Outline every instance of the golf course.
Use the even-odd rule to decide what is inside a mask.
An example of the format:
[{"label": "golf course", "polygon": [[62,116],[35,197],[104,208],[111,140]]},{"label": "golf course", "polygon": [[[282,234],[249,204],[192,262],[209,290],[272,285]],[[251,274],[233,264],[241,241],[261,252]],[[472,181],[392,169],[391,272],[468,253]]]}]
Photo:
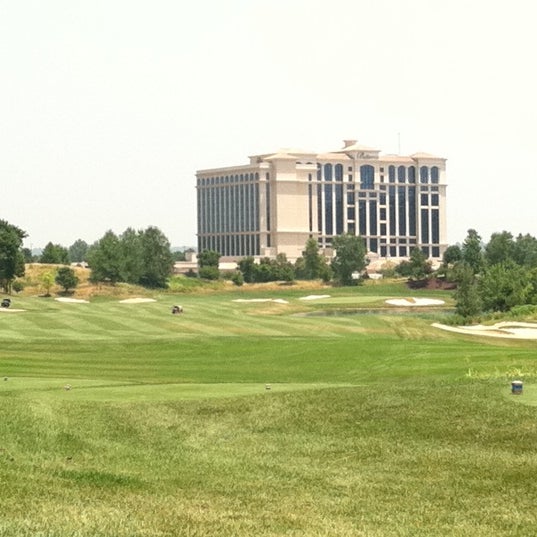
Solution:
[{"label": "golf course", "polygon": [[[177,293],[170,291],[141,291],[126,302],[115,296],[92,296],[83,301],[58,301],[53,297],[13,296],[11,306],[0,313],[0,537],[240,537],[251,536],[336,537],[534,536],[537,532],[537,340],[468,335],[442,330],[432,324],[448,322],[453,310],[452,293],[440,290],[409,290],[402,281],[367,281],[362,286],[304,288],[299,285],[245,286]],[[416,307],[392,306],[386,300],[430,298],[433,305]],[[525,382],[522,395],[511,395],[512,380]],[[183,313],[170,313],[179,303]]]}]

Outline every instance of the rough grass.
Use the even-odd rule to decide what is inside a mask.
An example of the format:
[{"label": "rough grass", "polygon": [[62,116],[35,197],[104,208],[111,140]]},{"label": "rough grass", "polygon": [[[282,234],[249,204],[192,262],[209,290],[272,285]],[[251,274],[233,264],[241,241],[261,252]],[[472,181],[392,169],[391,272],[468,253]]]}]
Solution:
[{"label": "rough grass", "polygon": [[[479,339],[435,330],[429,323],[442,312],[406,313],[385,309],[375,314],[303,316],[322,307],[298,299],[311,292],[287,287],[283,290],[253,289],[183,295],[155,294],[155,303],[127,305],[112,297],[93,297],[90,304],[70,304],[29,296],[15,298],[23,313],[0,315],[2,346],[0,368],[0,536],[94,537],[191,536],[488,536],[534,535],[536,520],[537,425],[533,394],[535,342]],[[367,310],[384,298],[409,295],[402,285],[333,289],[333,308]],[[289,304],[248,303],[233,303],[234,297],[267,296],[287,298]],[[512,375],[525,381],[524,395],[510,396]],[[169,309],[176,301],[185,307],[184,315],[172,316]],[[445,294],[415,291],[415,296],[450,296]]]}]

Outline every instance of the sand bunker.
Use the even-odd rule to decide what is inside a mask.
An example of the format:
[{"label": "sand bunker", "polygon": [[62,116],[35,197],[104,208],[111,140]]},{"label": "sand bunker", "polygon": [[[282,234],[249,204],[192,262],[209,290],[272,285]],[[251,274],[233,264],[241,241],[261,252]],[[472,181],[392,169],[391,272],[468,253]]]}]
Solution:
[{"label": "sand bunker", "polygon": [[431,306],[442,305],[446,303],[442,300],[437,299],[417,298],[403,298],[401,299],[389,299],[385,301],[388,304],[396,306],[412,307],[425,306]]},{"label": "sand bunker", "polygon": [[55,298],[56,301],[70,303],[89,303],[89,301],[83,299],[79,299],[64,297],[58,297],[60,298]]},{"label": "sand bunker", "polygon": [[13,313],[26,311],[27,310],[21,309],[4,308],[0,308],[0,313]]},{"label": "sand bunker", "polygon": [[309,296],[301,297],[300,296],[300,300],[314,300],[319,299],[330,298],[330,295],[307,295]]},{"label": "sand bunker", "polygon": [[537,339],[537,323],[514,322],[505,321],[487,326],[483,325],[461,326],[456,327],[435,323],[431,326],[444,330],[459,333],[471,335],[517,339]]},{"label": "sand bunker", "polygon": [[143,303],[156,302],[156,300],[155,299],[147,298],[129,298],[131,299],[126,299],[119,301],[120,303],[129,304],[136,304]]},{"label": "sand bunker", "polygon": [[272,302],[282,304],[288,304],[288,301],[287,301],[283,299],[236,299],[232,301],[235,302],[249,303],[247,302],[253,303],[258,302],[256,303],[263,302]]}]

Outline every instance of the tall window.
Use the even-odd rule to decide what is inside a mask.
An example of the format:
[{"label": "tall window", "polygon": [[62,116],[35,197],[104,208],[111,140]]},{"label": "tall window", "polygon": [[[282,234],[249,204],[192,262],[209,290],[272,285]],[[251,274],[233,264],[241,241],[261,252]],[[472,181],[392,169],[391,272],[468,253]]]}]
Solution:
[{"label": "tall window", "polygon": [[406,190],[404,186],[398,186],[398,205],[399,231],[399,235],[406,235]]},{"label": "tall window", "polygon": [[416,181],[416,170],[414,166],[410,166],[408,169],[408,182],[412,184],[414,184]]},{"label": "tall window", "polygon": [[438,167],[434,166],[431,169],[431,183],[436,184],[440,183],[439,182],[439,171]]},{"label": "tall window", "polygon": [[362,189],[373,189],[374,185],[374,167],[370,165],[362,165],[360,168],[360,185]]},{"label": "tall window", "polygon": [[427,183],[428,183],[429,177],[429,171],[427,167],[426,166],[422,166],[420,169],[420,182],[424,184]]},{"label": "tall window", "polygon": [[340,164],[336,164],[335,167],[335,180],[338,181],[343,181],[343,166]]},{"label": "tall window", "polygon": [[325,164],[324,167],[324,177],[325,181],[332,181],[332,175],[333,169],[332,164]]},{"label": "tall window", "polygon": [[388,170],[389,176],[389,181],[390,183],[394,183],[395,181],[395,166],[391,165]]}]

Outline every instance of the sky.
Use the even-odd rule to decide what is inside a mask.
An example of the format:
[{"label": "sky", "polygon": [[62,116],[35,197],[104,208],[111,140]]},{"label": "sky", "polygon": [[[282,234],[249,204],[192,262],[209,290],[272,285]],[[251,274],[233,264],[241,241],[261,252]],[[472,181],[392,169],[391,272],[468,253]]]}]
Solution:
[{"label": "sky", "polygon": [[487,241],[493,232],[529,233],[537,237],[537,219],[533,216],[537,194],[536,128],[537,90],[535,11],[533,0],[226,0],[90,0],[0,0],[0,217],[28,232],[25,246],[39,248],[50,242],[68,247],[79,238],[91,244],[109,230],[119,234],[126,230],[158,226],[174,246],[196,246],[196,203],[195,174],[198,169],[246,164],[249,156],[292,146],[319,152],[341,149],[344,139],[353,139],[387,153],[427,152],[447,158],[447,223],[449,244],[461,242],[472,227]]}]

